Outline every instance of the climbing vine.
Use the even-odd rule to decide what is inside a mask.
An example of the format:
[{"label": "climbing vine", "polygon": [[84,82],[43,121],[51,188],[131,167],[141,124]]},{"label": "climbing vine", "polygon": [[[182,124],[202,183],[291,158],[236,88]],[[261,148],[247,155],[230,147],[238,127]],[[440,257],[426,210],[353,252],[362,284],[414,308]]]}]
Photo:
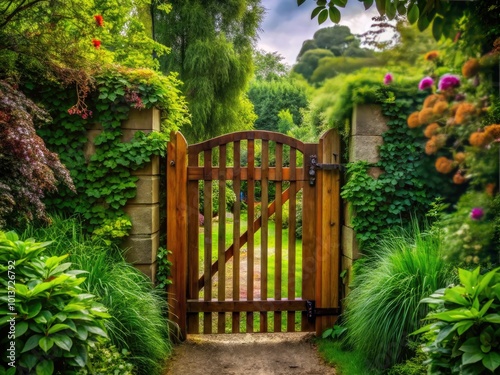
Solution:
[{"label": "climbing vine", "polygon": [[[39,133],[50,149],[58,153],[62,161],[69,169],[76,188],[76,194],[68,189],[62,188],[57,193],[46,200],[47,207],[59,212],[78,214],[88,223],[88,229],[96,234],[111,240],[120,238],[127,234],[131,223],[124,213],[123,208],[127,201],[136,195],[136,177],[132,173],[149,162],[154,155],[164,155],[169,132],[189,122],[185,102],[178,89],[179,82],[174,75],[163,76],[149,69],[133,69],[119,68],[100,73],[89,81],[89,90],[83,111],[74,111],[75,103],[79,103],[78,93],[55,83],[42,85],[29,82],[24,89],[39,99],[50,113],[53,119],[51,124],[41,129]],[[148,134],[139,131],[129,141],[124,141],[121,126],[122,122],[127,119],[131,110],[140,110],[154,107],[161,109],[163,121],[160,132],[152,132]],[[99,133],[93,140],[95,151],[89,156],[83,150],[90,145],[86,134],[90,128]]]},{"label": "climbing vine", "polygon": [[[421,104],[424,96],[416,91],[394,86],[389,87],[381,86],[377,91],[378,101],[382,107],[382,113],[388,117],[388,129],[383,135],[384,142],[379,151],[380,158],[378,163],[371,165],[364,161],[351,163],[347,165],[348,181],[342,189],[342,197],[348,201],[355,215],[352,222],[362,249],[369,248],[370,241],[375,240],[381,232],[393,226],[404,222],[413,215],[421,215],[427,212],[434,199],[438,196],[453,196],[457,189],[451,183],[441,176],[428,172],[433,169],[433,161],[423,152],[423,133],[407,127],[407,116],[413,109]],[[368,172],[371,167],[376,167],[382,169],[382,174],[377,178],[373,178]]]}]

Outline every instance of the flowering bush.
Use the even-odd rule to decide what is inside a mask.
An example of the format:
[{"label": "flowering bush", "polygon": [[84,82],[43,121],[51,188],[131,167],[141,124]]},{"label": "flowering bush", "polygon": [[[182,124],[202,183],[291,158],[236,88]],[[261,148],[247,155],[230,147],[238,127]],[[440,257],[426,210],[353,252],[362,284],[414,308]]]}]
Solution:
[{"label": "flowering bush", "polygon": [[47,113],[38,107],[21,93],[4,81],[0,81],[0,228],[6,225],[17,225],[21,222],[35,219],[48,220],[42,199],[46,193],[55,191],[58,182],[62,182],[73,191],[74,187],[68,171],[59,160],[58,156],[47,149],[43,140],[36,134],[35,123],[41,123],[48,119]]}]

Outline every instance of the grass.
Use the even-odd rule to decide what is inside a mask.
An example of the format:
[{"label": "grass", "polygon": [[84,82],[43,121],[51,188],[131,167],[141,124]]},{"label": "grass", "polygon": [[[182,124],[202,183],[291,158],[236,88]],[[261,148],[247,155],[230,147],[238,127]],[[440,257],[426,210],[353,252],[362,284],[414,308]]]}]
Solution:
[{"label": "grass", "polygon": [[357,350],[349,351],[342,347],[342,343],[339,341],[333,341],[330,339],[318,339],[317,342],[319,352],[323,359],[329,364],[335,367],[337,375],[378,375],[383,372],[370,368],[365,355],[361,351]]},{"label": "grass", "polygon": [[74,264],[73,268],[87,271],[86,280],[82,286],[97,297],[107,308],[112,317],[107,324],[108,334],[113,344],[119,348],[126,348],[132,353],[128,360],[135,365],[138,374],[158,375],[162,373],[165,361],[170,353],[171,347],[168,329],[168,322],[165,316],[167,305],[164,293],[154,288],[149,280],[131,265],[125,262],[119,249],[113,246],[107,246],[103,242],[93,240],[84,235],[79,223],[75,220],[66,220],[55,217],[54,224],[46,228],[30,228],[22,234],[23,238],[33,237],[38,241],[55,241],[48,248],[49,252],[55,255],[70,253],[70,261]]},{"label": "grass", "polygon": [[375,254],[363,264],[362,272],[357,275],[356,286],[346,299],[347,307],[344,317],[350,344],[365,355],[377,368],[388,368],[414,354],[408,347],[408,335],[419,327],[421,320],[427,313],[427,305],[420,305],[420,300],[448,284],[450,280],[449,268],[440,255],[442,241],[439,232],[421,232],[416,223],[413,228],[407,231],[401,230],[391,232],[384,235],[376,248],[371,251]]},{"label": "grass", "polygon": [[[267,268],[267,298],[274,298],[275,294],[276,256],[275,252],[276,242],[276,229],[275,224],[271,219],[268,223],[268,254],[267,259],[268,263]],[[281,294],[282,298],[287,298],[288,294],[288,273],[289,261],[288,257],[289,233],[287,228],[282,230],[281,289]],[[298,238],[295,244],[296,250],[295,295],[298,299],[302,294],[302,241]],[[218,238],[219,222],[212,222],[212,263],[218,259]],[[234,224],[232,219],[226,219],[225,224],[225,248],[227,249],[233,242],[233,226]],[[204,233],[200,230],[199,239],[199,262],[200,276],[203,276],[204,252]],[[254,235],[254,253],[256,257],[260,258],[261,245],[262,241],[260,228]],[[232,285],[232,270],[233,268],[232,259],[226,263],[226,285]],[[248,225],[246,212],[241,213],[240,235],[246,231]],[[254,320],[254,331],[260,331],[260,313],[255,313],[253,318]],[[274,313],[268,313],[268,331],[274,331]],[[301,322],[301,313],[295,313],[295,330],[300,330]],[[282,332],[287,330],[287,314],[283,313],[281,319],[282,321],[281,328]],[[245,314],[241,314],[240,329],[244,333],[246,330],[246,319]],[[226,332],[230,332],[232,324],[230,314],[226,314]],[[212,286],[212,297],[217,298],[217,284],[215,281]],[[241,250],[242,259],[246,257],[247,245],[244,245]],[[226,299],[232,297],[232,290],[226,291]],[[260,291],[260,281],[255,281],[255,288]],[[246,279],[246,273],[240,273],[240,280]],[[257,259],[255,265],[260,267],[260,261]],[[203,298],[203,291],[200,291],[200,298]],[[204,320],[200,317],[200,321]]]}]

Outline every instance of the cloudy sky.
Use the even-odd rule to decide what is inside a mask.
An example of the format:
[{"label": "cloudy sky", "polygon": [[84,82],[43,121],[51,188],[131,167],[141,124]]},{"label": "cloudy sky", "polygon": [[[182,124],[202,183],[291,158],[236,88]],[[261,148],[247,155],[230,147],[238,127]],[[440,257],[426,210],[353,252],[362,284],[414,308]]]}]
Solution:
[{"label": "cloudy sky", "polygon": [[[285,62],[290,65],[294,64],[303,42],[307,39],[311,39],[317,29],[334,25],[329,19],[320,26],[316,19],[312,20],[310,18],[311,11],[315,8],[316,4],[314,0],[308,0],[298,8],[296,0],[262,0],[262,4],[266,11],[260,34],[259,48],[272,52],[276,51],[285,58]],[[378,14],[374,6],[365,12],[363,3],[356,0],[349,0],[348,4],[345,8],[341,8],[342,18],[340,24],[348,26],[353,34],[361,34],[368,30],[372,23],[371,18]]]}]

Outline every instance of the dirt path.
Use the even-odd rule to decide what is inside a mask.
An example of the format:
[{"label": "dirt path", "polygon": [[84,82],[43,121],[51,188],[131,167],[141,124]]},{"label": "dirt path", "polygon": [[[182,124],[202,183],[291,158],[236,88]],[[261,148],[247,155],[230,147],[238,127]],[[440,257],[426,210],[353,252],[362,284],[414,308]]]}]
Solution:
[{"label": "dirt path", "polygon": [[298,333],[268,333],[270,334],[191,335],[186,342],[176,347],[169,367],[165,375],[292,375],[296,374],[307,375],[336,375],[335,370],[324,363],[319,356],[312,341],[312,334]]}]

